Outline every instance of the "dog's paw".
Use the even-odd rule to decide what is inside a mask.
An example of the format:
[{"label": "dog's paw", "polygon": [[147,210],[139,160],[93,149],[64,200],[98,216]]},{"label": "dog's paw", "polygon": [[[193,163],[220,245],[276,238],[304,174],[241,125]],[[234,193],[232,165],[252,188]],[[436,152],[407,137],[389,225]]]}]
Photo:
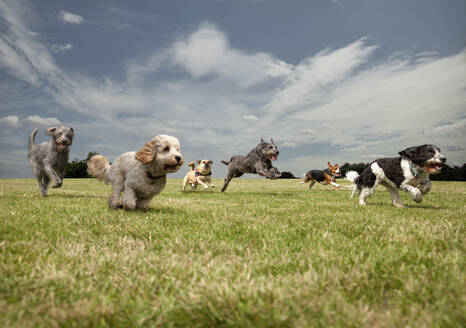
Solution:
[{"label": "dog's paw", "polygon": [[422,202],[422,198],[423,199],[421,191],[416,189],[417,190],[412,191],[412,197],[415,202],[418,203]]}]

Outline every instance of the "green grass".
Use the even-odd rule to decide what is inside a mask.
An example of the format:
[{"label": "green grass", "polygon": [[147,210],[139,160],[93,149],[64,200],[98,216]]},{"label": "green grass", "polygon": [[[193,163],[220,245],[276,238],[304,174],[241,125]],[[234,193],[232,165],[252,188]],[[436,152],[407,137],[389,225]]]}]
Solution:
[{"label": "green grass", "polygon": [[[400,194],[407,207],[398,209],[390,205],[388,192],[381,188],[370,198],[366,207],[357,206],[357,199],[349,199],[349,190],[316,185],[312,191],[292,180],[234,179],[227,192],[211,191],[181,192],[181,180],[170,179],[164,191],[152,201],[148,211],[127,212],[110,210],[105,199],[110,192],[110,186],[88,179],[65,179],[62,189],[51,190],[47,198],[40,198],[34,179],[1,179],[0,185],[0,327],[81,327],[85,326],[148,327],[319,327],[330,326],[353,327],[462,327],[466,326],[465,221],[466,182],[434,182],[433,189],[421,204],[416,204],[404,193]],[[221,187],[221,180],[215,180],[217,187]]]}]

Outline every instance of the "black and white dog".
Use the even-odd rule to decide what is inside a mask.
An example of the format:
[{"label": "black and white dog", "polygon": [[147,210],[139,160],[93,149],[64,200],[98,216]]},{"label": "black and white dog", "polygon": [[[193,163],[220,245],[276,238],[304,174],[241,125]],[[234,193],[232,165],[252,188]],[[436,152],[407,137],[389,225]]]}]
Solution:
[{"label": "black and white dog", "polygon": [[404,207],[400,199],[398,190],[402,190],[409,193],[415,202],[420,203],[423,195],[427,194],[431,190],[432,185],[429,179],[429,174],[436,174],[440,173],[443,166],[445,165],[446,159],[440,152],[439,148],[430,144],[425,145],[410,147],[399,152],[400,157],[378,159],[373,162],[359,175],[354,171],[347,172],[346,177],[350,182],[354,183],[353,190],[351,197],[358,188],[359,192],[359,205],[366,205],[366,198],[370,196],[379,184],[385,186],[390,194],[393,206]]}]

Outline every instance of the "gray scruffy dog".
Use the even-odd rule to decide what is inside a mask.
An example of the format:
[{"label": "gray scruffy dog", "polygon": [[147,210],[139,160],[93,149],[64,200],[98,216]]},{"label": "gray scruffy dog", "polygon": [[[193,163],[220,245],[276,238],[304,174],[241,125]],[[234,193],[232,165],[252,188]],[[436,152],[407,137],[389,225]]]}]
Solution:
[{"label": "gray scruffy dog", "polygon": [[61,126],[59,127],[51,127],[45,130],[45,134],[51,136],[52,140],[48,142],[44,142],[40,144],[35,144],[34,141],[38,129],[34,129],[31,133],[29,139],[29,147],[28,158],[34,174],[38,181],[39,190],[42,196],[47,196],[47,192],[48,186],[51,180],[55,181],[51,188],[58,188],[62,186],[65,169],[69,156],[69,148],[73,142],[74,132],[73,128]]},{"label": "gray scruffy dog", "polygon": [[228,185],[232,178],[239,177],[246,173],[258,174],[270,179],[277,179],[281,175],[278,169],[273,166],[271,160],[275,161],[278,157],[279,151],[277,147],[274,143],[273,139],[270,139],[270,143],[265,142],[261,137],[261,142],[245,156],[238,155],[231,157],[230,161],[221,161],[223,164],[228,165],[228,170],[227,175],[224,181],[224,185],[221,190],[223,192],[227,189]]}]

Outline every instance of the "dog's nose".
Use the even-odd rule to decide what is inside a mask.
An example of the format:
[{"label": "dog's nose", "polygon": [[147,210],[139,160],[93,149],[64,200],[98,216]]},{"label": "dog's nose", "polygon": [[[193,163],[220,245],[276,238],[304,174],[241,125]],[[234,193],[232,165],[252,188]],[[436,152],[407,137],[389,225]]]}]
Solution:
[{"label": "dog's nose", "polygon": [[440,157],[440,161],[445,162],[446,162],[447,159],[445,158],[447,157],[441,156]]},{"label": "dog's nose", "polygon": [[181,157],[179,156],[175,156],[175,161],[176,159],[177,163],[180,163],[181,159]]}]

